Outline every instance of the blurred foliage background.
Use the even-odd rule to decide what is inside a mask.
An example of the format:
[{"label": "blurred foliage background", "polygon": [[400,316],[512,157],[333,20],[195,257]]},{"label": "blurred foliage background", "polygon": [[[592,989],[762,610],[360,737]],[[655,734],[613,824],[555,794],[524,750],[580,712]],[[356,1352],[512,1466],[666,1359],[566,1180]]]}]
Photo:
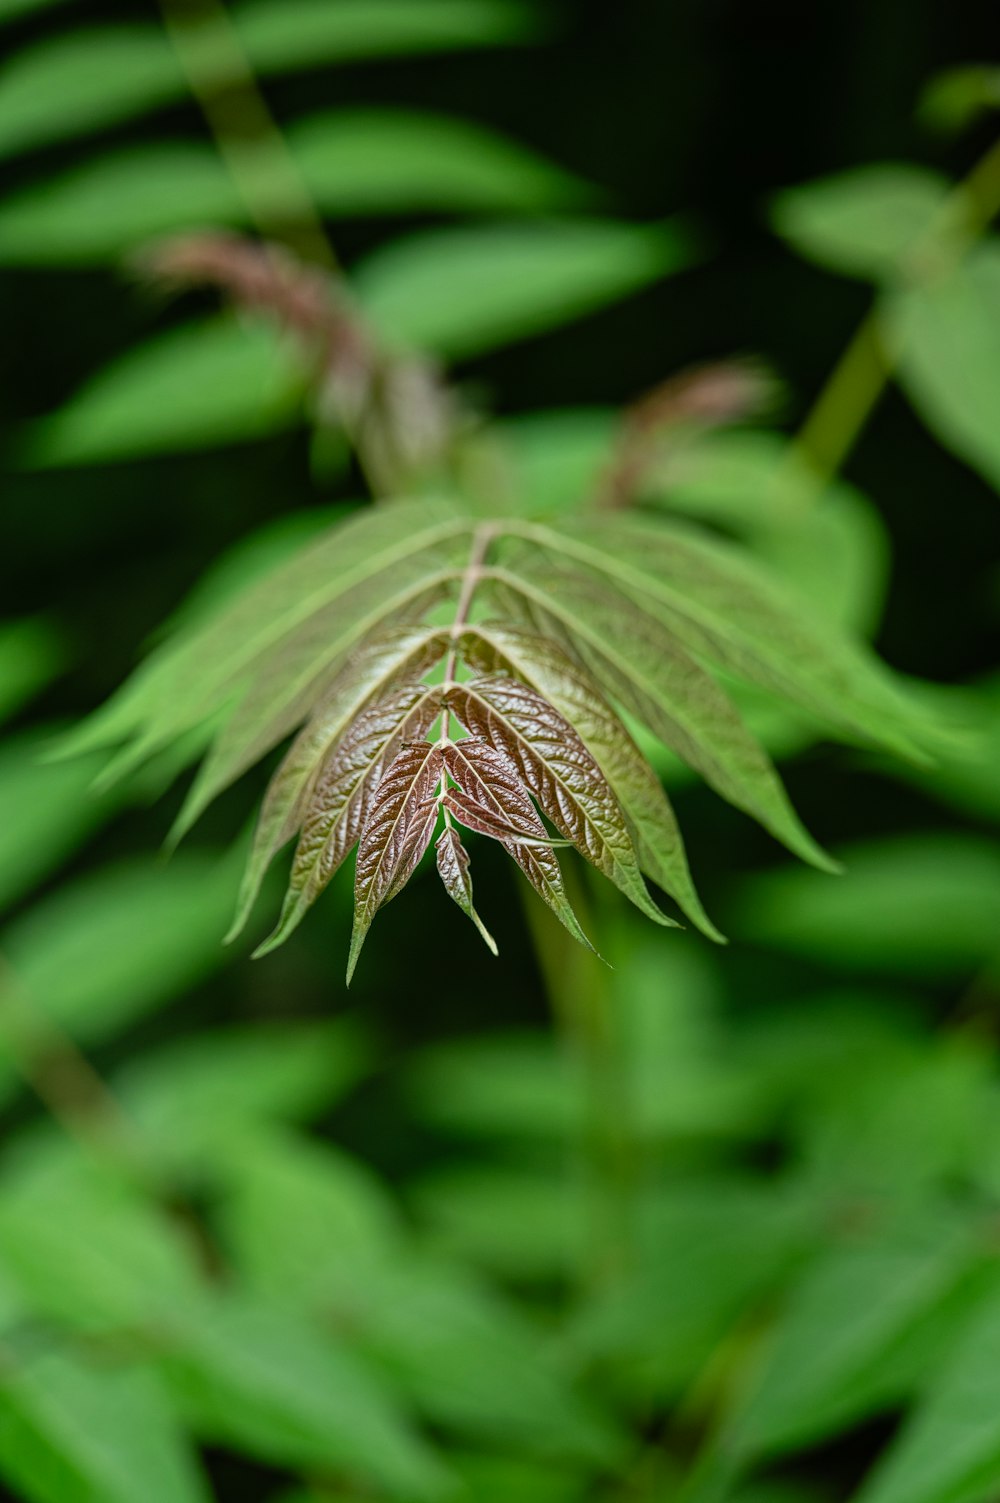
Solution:
[{"label": "blurred foliage background", "polygon": [[[1000,245],[986,228],[999,205],[997,19],[978,7],[898,0],[853,4],[516,5],[503,0],[239,0],[228,27],[210,5],[150,6],[0,0],[0,237],[4,451],[0,791],[0,1472],[6,1497],[37,1503],[345,1503],[360,1499],[729,1503],[986,1503],[1000,1495],[1000,851],[1000,524]],[[446,359],[469,401],[494,413],[527,506],[570,507],[603,473],[618,407],[692,362],[755,356],[777,375],[771,425],[688,437],[668,451],[651,498],[737,535],[840,622],[870,637],[963,734],[932,774],[825,747],[804,727],[748,701],[811,828],[848,866],[838,881],[794,865],[755,827],[664,763],[700,887],[731,946],[653,930],[596,889],[587,898],[611,971],[562,951],[494,852],[477,848],[477,894],[502,948],[494,963],[429,881],[386,912],[349,997],[341,981],[350,892],[339,880],[289,946],[258,964],[221,946],[261,779],[253,773],[218,803],[169,862],[156,852],[182,797],[186,747],[96,796],[97,758],[45,761],[56,734],[114,690],[167,617],[207,605],[357,504],[364,487],[338,434],[308,411],[301,369],[272,328],[219,312],[216,297],[159,298],[136,273],[132,252],[160,233],[248,222],[246,186],[266,221],[297,222],[312,203],[376,328]],[[187,67],[229,149],[221,155],[188,86]],[[242,111],[226,110],[226,79],[243,69]],[[261,131],[254,72],[281,133]]]}]

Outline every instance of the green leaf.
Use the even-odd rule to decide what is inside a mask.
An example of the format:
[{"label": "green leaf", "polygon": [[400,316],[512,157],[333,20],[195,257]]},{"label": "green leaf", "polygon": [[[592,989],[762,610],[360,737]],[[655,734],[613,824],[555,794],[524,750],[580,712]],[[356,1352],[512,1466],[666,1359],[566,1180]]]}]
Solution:
[{"label": "green leaf", "polygon": [[656,480],[666,507],[733,532],[766,567],[773,580],[796,594],[803,607],[798,616],[823,617],[844,633],[871,638],[880,624],[889,581],[890,547],[889,533],[874,503],[841,479],[827,483],[817,495],[815,478],[800,469],[793,446],[773,432],[725,431],[701,436],[668,462]]},{"label": "green leaf", "polygon": [[994,490],[1000,490],[1000,444],[995,411],[1000,394],[1000,243],[992,238],[973,248],[962,262],[942,274],[891,292],[884,309],[890,345],[897,351],[898,377],[921,418],[938,440],[979,473]]},{"label": "green leaf", "polygon": [[51,620],[41,615],[0,622],[0,723],[16,714],[68,666],[70,654],[67,640]]},{"label": "green leaf", "polygon": [[506,1280],[546,1283],[572,1277],[580,1272],[581,1250],[586,1246],[588,1207],[580,1185],[565,1174],[521,1167],[476,1163],[437,1167],[407,1185],[407,1198],[441,1252]]},{"label": "green leaf", "polygon": [[[0,114],[0,156],[129,120],[188,95],[188,85],[167,36],[160,27],[136,25],[83,29],[46,40],[22,51],[6,72]],[[524,42],[537,33],[537,24],[529,9],[503,0],[339,0],[335,8],[320,0],[246,0],[230,16],[254,70],[264,75],[370,58]],[[231,64],[225,38],[210,30],[190,41],[199,44],[204,69],[224,81]],[[6,5],[27,6],[40,0],[5,0]]]},{"label": "green leaf", "polygon": [[8,926],[3,945],[17,985],[40,1013],[82,1042],[95,1042],[110,1036],[184,991],[218,966],[226,955],[221,946],[235,881],[233,863],[185,854],[163,867],[139,859],[100,869],[64,886]]},{"label": "green leaf", "polygon": [[602,688],[696,770],[723,797],[752,816],[802,858],[830,871],[837,869],[807,833],[793,811],[772,763],[742,722],[734,704],[673,635],[626,594],[583,575],[554,571],[526,557],[522,561],[523,577],[506,569],[493,572],[506,593],[520,598],[530,626],[537,634],[560,636],[583,657]]},{"label": "green leaf", "polygon": [[935,172],[907,164],[873,164],[781,193],[772,204],[772,227],[800,254],[829,269],[867,280],[881,281],[894,276],[907,257],[932,230],[938,230],[950,185]]},{"label": "green leaf", "polygon": [[995,1400],[995,1377],[1000,1359],[1000,1299],[994,1294],[974,1312],[957,1350],[946,1364],[929,1393],[858,1493],[859,1503],[981,1503],[993,1495],[1000,1480],[1000,1417]]},{"label": "green leaf", "polygon": [[[153,654],[113,700],[65,744],[65,755],[135,737],[135,744],[126,750],[127,762],[134,763],[225,706],[259,660],[312,619],[321,630],[324,612],[335,611],[351,590],[419,553],[428,554],[450,539],[470,535],[473,523],[448,502],[417,500],[365,511],[318,538],[277,569],[242,592],[217,615],[172,639]],[[359,624],[358,636],[379,621],[376,613]],[[339,649],[346,653],[355,643],[344,638]]]},{"label": "green leaf", "polygon": [[94,795],[92,784],[103,760],[97,753],[60,764],[45,761],[63,727],[42,725],[8,738],[0,749],[0,909],[28,892],[117,810],[121,793]]},{"label": "green leaf", "polygon": [[839,734],[926,762],[920,743],[934,727],[924,709],[907,698],[890,673],[864,646],[816,616],[809,604],[739,548],[680,523],[654,525],[628,519],[577,522],[571,530],[530,526],[525,533],[546,548],[606,576],[665,624],[689,650],[712,661],[727,672],[780,696],[834,727]]},{"label": "green leaf", "polygon": [[115,1076],[113,1089],[127,1116],[161,1155],[197,1168],[201,1156],[249,1125],[276,1118],[307,1119],[329,1108],[354,1086],[370,1063],[370,1047],[355,1021],[342,1018],[334,1022],[261,1024],[198,1033],[133,1061]]},{"label": "green leaf", "polygon": [[24,1503],[135,1503],[140,1498],[151,1503],[208,1503],[211,1493],[192,1451],[184,1441],[158,1381],[148,1370],[131,1365],[114,1366],[70,1353],[40,1352],[0,1372],[0,1471]]},{"label": "green leaf", "polygon": [[265,324],[215,318],[161,333],[117,359],[92,378],[53,415],[38,421],[28,431],[20,459],[31,469],[131,460],[153,454],[187,451],[258,438],[296,425],[302,418],[303,368],[274,332]]},{"label": "green leaf", "polygon": [[[490,130],[457,119],[400,110],[360,110],[310,117],[290,126],[285,137],[309,195],[323,216],[456,212],[502,214],[579,207],[595,195],[580,182],[520,144]],[[221,158],[210,143],[176,142],[132,147],[85,162],[54,179],[36,183],[7,199],[0,209],[0,264],[61,266],[118,260],[160,236],[211,225],[244,226],[251,223],[247,205]],[[285,205],[268,160],[248,155],[243,171],[258,174],[257,211],[280,217]]]},{"label": "green leaf", "polygon": [[217,1296],[178,1331],[179,1340],[163,1365],[173,1396],[199,1435],[281,1466],[351,1475],[382,1487],[389,1496],[406,1500],[436,1498],[448,1493],[448,1475],[426,1442],[420,1439],[373,1370],[342,1343],[325,1334],[316,1323],[280,1305],[233,1293]]},{"label": "green leaf", "polygon": [[638,1404],[678,1397],[696,1377],[737,1323],[761,1311],[808,1248],[812,1234],[807,1209],[786,1194],[730,1178],[702,1175],[696,1183],[649,1199],[641,1224],[638,1252],[626,1276],[581,1308],[568,1336],[578,1356],[607,1363],[617,1388]]},{"label": "green leaf", "polygon": [[690,263],[697,252],[688,232],[676,224],[632,225],[599,219],[518,225],[469,226],[421,232],[375,251],[354,269],[357,289],[365,311],[387,340],[455,358],[469,357],[554,328],[622,298]]},{"label": "green leaf", "polygon": [[971,835],[914,833],[842,849],[847,878],[838,884],[819,881],[806,872],[789,868],[761,874],[743,885],[729,910],[732,929],[753,942],[776,947],[850,972],[871,971],[919,978],[959,976],[984,963],[1000,949],[1000,856],[993,841]]},{"label": "green leaf", "polygon": [[982,116],[1000,108],[1000,69],[986,65],[968,65],[947,69],[933,77],[921,96],[918,112],[921,122],[931,129],[945,135],[957,134]]},{"label": "green leaf", "polygon": [[777,1325],[761,1380],[735,1427],[740,1447],[757,1455],[804,1447],[848,1427],[899,1397],[882,1383],[880,1368],[905,1343],[914,1326],[948,1295],[970,1262],[971,1240],[940,1217],[916,1235],[894,1236],[831,1248],[797,1285]]},{"label": "green leaf", "polygon": [[[0,1248],[4,1269],[28,1307],[42,1316],[86,1332],[151,1328],[171,1318],[174,1310],[201,1296],[196,1245],[182,1232],[179,1224],[76,1154],[62,1152],[8,1171],[0,1217]],[[67,1228],[72,1226],[72,1256],[67,1254]]]}]

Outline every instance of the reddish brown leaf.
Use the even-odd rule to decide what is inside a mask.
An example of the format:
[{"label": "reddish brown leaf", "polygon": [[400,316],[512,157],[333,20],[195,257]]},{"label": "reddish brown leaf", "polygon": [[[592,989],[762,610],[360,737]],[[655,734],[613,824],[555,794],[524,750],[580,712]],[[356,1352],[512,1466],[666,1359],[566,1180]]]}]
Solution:
[{"label": "reddish brown leaf", "polygon": [[436,856],[438,872],[447,892],[474,924],[494,955],[498,953],[496,944],[474,908],[469,856],[462,843],[458,830],[449,822],[436,843]]},{"label": "reddish brown leaf", "polygon": [[359,838],[356,870],[354,923],[347,975],[349,983],[363,942],[376,912],[402,889],[429,844],[437,816],[435,794],[443,774],[443,756],[440,744],[410,740],[397,751],[378,782]]}]

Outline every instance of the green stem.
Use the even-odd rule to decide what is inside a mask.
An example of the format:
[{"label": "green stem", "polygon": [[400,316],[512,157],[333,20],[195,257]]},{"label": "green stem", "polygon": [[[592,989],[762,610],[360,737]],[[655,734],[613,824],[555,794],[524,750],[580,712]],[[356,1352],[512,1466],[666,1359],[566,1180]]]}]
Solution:
[{"label": "green stem", "polygon": [[[803,423],[794,444],[795,457],[806,470],[811,482],[800,487],[803,504],[813,502],[822,488],[842,467],[864,430],[895,370],[896,354],[886,346],[882,333],[879,306],[877,300],[848,344]],[[949,272],[978,240],[1000,209],[1000,141],[994,144],[949,195],[928,231],[914,244],[900,268],[900,279],[909,285],[927,283]]]},{"label": "green stem", "polygon": [[264,98],[238,32],[222,0],[160,0],[164,24],[193,95],[201,109],[222,158],[254,226],[265,239],[278,240],[292,247],[305,260],[336,270],[336,257],[302,174]]},{"label": "green stem", "polygon": [[[627,1067],[616,1022],[611,970],[598,956],[584,949],[540,902],[524,890],[525,915],[554,1018],[569,1059],[577,1067],[584,1084],[584,1117],[579,1157],[588,1208],[589,1232],[582,1276],[587,1286],[602,1285],[617,1279],[630,1260],[636,1163],[629,1117],[630,1094]],[[594,910],[576,871],[567,862],[564,878],[571,902],[585,930],[598,939]]]}]

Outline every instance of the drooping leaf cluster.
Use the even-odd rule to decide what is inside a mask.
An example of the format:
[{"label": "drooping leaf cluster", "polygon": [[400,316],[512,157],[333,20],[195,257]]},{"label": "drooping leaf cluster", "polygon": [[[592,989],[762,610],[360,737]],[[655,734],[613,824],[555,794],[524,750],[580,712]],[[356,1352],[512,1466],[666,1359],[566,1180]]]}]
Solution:
[{"label": "drooping leaf cluster", "polygon": [[401,891],[434,840],[443,885],[492,943],[473,907],[469,859],[460,829],[497,840],[574,936],[587,943],[566,893],[556,847],[570,845],[654,921],[669,924],[645,884],[653,882],[707,935],[720,938],[697,897],[674,812],[628,724],[644,726],[727,800],[754,818],[797,855],[821,868],[834,866],[801,824],[765,751],[746,726],[724,683],[730,677],[758,685],[821,721],[837,736],[920,757],[918,717],[870,653],[812,622],[808,611],[728,542],[685,524],[599,510],[564,524],[491,513],[440,498],[379,506],[334,528],[201,625],[166,642],[109,705],[71,739],[76,750],[124,742],[108,773],[122,772],[209,720],[216,733],[174,829],[178,838],[221,791],[291,734],[297,733],[268,787],[241,893],[234,933],[247,921],[270,861],[297,836],[288,891],[279,921],[261,953],[284,941],[356,846],[355,927],[350,971],[376,911]]}]

